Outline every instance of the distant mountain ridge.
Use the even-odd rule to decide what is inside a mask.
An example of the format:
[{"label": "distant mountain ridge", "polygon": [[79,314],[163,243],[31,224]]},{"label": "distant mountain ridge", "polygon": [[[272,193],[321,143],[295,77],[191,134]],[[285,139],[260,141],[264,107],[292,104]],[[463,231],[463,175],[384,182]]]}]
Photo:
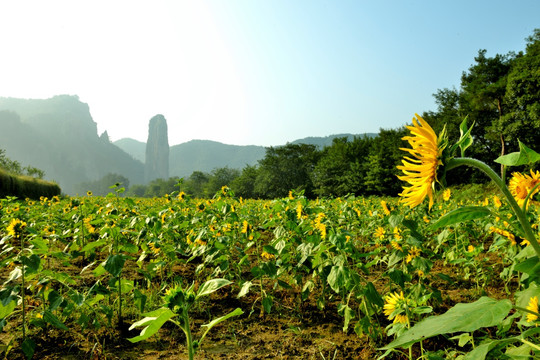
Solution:
[{"label": "distant mountain ridge", "polygon": [[[255,145],[232,145],[210,140],[193,140],[176,145],[170,146],[170,176],[186,177],[190,175],[195,171],[210,172],[216,168],[227,167],[231,168],[242,169],[247,165],[256,165],[259,160],[263,159],[266,153],[266,147]],[[378,134],[370,133],[356,135],[352,134],[340,134],[323,137],[308,137],[291,142],[291,144],[311,144],[316,146],[321,149],[326,146],[330,146],[335,138],[347,138],[350,142],[355,137],[374,137]],[[124,138],[113,142],[114,144],[138,160],[144,163],[145,159],[145,151],[146,143],[129,138]]]},{"label": "distant mountain ridge", "polygon": [[[24,166],[32,166],[45,171],[45,179],[56,181],[64,193],[72,195],[87,193],[82,187],[86,183],[100,179],[109,174],[114,173],[126,177],[130,184],[144,184],[144,170],[146,143],[127,138],[121,139],[112,143],[105,131],[100,137],[97,132],[97,124],[93,121],[88,104],[81,102],[77,96],[67,95],[60,95],[47,99],[0,98],[0,148],[5,150],[8,157],[19,162]],[[254,145],[230,145],[208,140],[193,140],[169,147],[169,176],[189,177],[194,171],[210,172],[218,168],[227,167],[240,170],[249,165],[256,165],[266,154],[266,147]],[[331,145],[334,138],[345,137],[351,139],[355,136],[374,136],[377,134],[340,134],[323,137],[309,137],[293,141],[292,144],[313,144],[320,148]]]}]

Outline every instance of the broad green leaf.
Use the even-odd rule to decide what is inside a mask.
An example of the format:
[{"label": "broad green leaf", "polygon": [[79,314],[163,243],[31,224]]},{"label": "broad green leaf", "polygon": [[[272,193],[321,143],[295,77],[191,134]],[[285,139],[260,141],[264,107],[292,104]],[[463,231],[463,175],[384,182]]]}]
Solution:
[{"label": "broad green leaf", "polygon": [[467,354],[466,355],[464,359],[467,360],[484,360],[490,350],[491,350],[495,347],[500,343],[500,340],[497,340],[493,341],[489,341],[478,346],[472,351]]},{"label": "broad green leaf", "polygon": [[41,260],[39,256],[35,254],[33,254],[28,257],[24,256],[20,257],[21,262],[26,266],[25,273],[26,274],[32,272],[37,272],[39,268],[40,262]]},{"label": "broad green leaf", "polygon": [[241,290],[240,291],[237,296],[237,298],[243,297],[244,296],[248,293],[251,286],[253,285],[251,281],[246,281],[242,286]]},{"label": "broad green leaf", "polygon": [[21,345],[22,350],[27,359],[31,359],[33,357],[36,345],[34,341],[30,338],[26,337],[28,338],[25,338]]},{"label": "broad green leaf", "polygon": [[518,271],[531,275],[540,274],[540,264],[539,260],[537,256],[536,256],[529,258],[522,262],[518,264],[513,268],[517,271]]},{"label": "broad green leaf", "polygon": [[347,282],[349,278],[348,269],[343,266],[333,266],[327,278],[327,282],[334,291],[339,294],[341,289],[343,289]]},{"label": "broad green leaf", "polygon": [[125,257],[122,255],[110,255],[103,266],[104,269],[112,275],[112,276],[117,277],[119,276],[121,272],[125,262]]},{"label": "broad green leaf", "polygon": [[47,278],[53,279],[65,285],[75,285],[77,284],[75,280],[72,279],[70,275],[64,272],[61,272],[49,270],[43,270],[40,274],[42,278],[45,277],[49,277]]},{"label": "broad green leaf", "polygon": [[140,335],[133,338],[128,339],[130,342],[135,343],[147,339],[159,331],[159,330],[165,323],[165,322],[174,317],[177,316],[173,311],[167,308],[162,308],[152,313],[157,313],[159,310],[159,314],[156,318],[155,316],[146,317],[139,321],[134,323],[129,329],[131,330],[137,327],[147,325],[141,332]]},{"label": "broad green leaf", "polygon": [[508,314],[512,307],[512,303],[508,299],[501,300],[497,300],[486,297],[482,297],[473,303],[466,304],[462,303],[456,305],[445,313],[441,315],[428,317],[415,325],[388,345],[382,348],[383,350],[401,347],[431,337],[442,334],[460,332],[472,332],[480,328],[494,326],[500,323]]},{"label": "broad green leaf", "polygon": [[345,332],[347,331],[350,321],[355,318],[355,313],[348,305],[344,304],[339,304],[338,309],[338,313],[344,317],[344,325],[342,329],[344,333]]},{"label": "broad green leaf", "polygon": [[0,301],[0,319],[3,319],[10,315],[14,310],[16,306],[17,302],[15,301],[11,301],[6,305],[4,306]]},{"label": "broad green leaf", "polygon": [[520,151],[501,156],[494,161],[507,166],[515,166],[532,164],[540,160],[540,154],[533,150],[529,148],[520,141],[519,142]]},{"label": "broad green leaf", "polygon": [[206,327],[206,329],[201,337],[199,341],[199,347],[209,330],[216,325],[232,317],[242,315],[243,311],[239,308],[237,308],[228,314],[216,319],[212,320],[210,323],[202,325],[202,327]]},{"label": "broad green leaf", "polygon": [[377,291],[372,282],[368,282],[364,291],[367,300],[373,305],[375,305],[382,308],[384,305],[384,301],[380,295]]},{"label": "broad green leaf", "polygon": [[197,292],[196,299],[200,298],[200,297],[208,295],[223,287],[228,285],[232,283],[231,281],[224,279],[219,278],[217,279],[212,279],[206,282],[202,285],[200,287]]},{"label": "broad green leaf", "polygon": [[125,243],[127,244],[123,244],[120,246],[120,250],[123,251],[133,254],[138,254],[139,250],[139,247],[134,244],[130,243]]},{"label": "broad green leaf", "polygon": [[491,214],[490,210],[484,207],[480,206],[465,206],[450,212],[443,216],[429,227],[430,230],[434,230],[461,222],[479,219],[486,216]]},{"label": "broad green leaf", "polygon": [[264,309],[266,313],[270,314],[273,303],[273,298],[270,296],[265,296],[262,301],[262,304]]},{"label": "broad green leaf", "polygon": [[81,252],[88,252],[91,250],[92,250],[97,247],[100,247],[108,243],[108,241],[106,240],[97,240],[99,241],[94,241],[86,244],[81,250]]},{"label": "broad green leaf", "polygon": [[70,329],[58,319],[51,311],[47,310],[43,312],[43,320],[52,325],[60,329],[68,331]]}]

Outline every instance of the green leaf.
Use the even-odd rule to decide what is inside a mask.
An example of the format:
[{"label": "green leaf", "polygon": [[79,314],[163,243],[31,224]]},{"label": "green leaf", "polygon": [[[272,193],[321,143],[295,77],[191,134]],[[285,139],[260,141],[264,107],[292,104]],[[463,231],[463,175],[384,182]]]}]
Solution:
[{"label": "green leaf", "polygon": [[139,321],[133,323],[129,330],[142,326],[147,326],[141,331],[140,335],[133,338],[128,339],[130,342],[135,343],[140,341],[145,340],[157,333],[161,327],[165,324],[165,322],[176,316],[177,316],[173,311],[167,308],[162,308],[150,313],[157,316],[152,316],[146,317]]},{"label": "green leaf", "polygon": [[217,279],[212,279],[206,282],[199,287],[196,297],[196,299],[200,298],[200,297],[208,295],[218,290],[219,289],[232,283],[231,281],[224,279],[219,278]]},{"label": "green leaf", "polygon": [[494,161],[507,166],[515,166],[532,164],[540,160],[540,154],[533,150],[529,148],[520,141],[518,139],[520,151],[501,156]]},{"label": "green leaf", "polygon": [[43,312],[43,320],[52,325],[62,330],[64,330],[68,331],[69,329],[66,325],[61,322],[51,311],[47,310]]},{"label": "green leaf", "polygon": [[0,319],[3,319],[10,315],[14,310],[17,304],[17,302],[15,301],[10,301],[9,303],[4,306],[1,301],[0,304]]},{"label": "green leaf", "polygon": [[380,295],[377,291],[372,282],[368,282],[364,291],[367,300],[368,300],[370,304],[375,305],[382,308],[384,305],[384,301]]},{"label": "green leaf", "polygon": [[474,121],[470,128],[467,128],[467,117],[465,117],[465,118],[460,125],[460,138],[456,144],[460,147],[461,153],[461,157],[465,157],[465,150],[472,145],[473,141],[473,139],[471,135],[471,131],[474,125]]},{"label": "green leaf", "polygon": [[21,347],[23,352],[27,359],[31,359],[33,357],[36,345],[34,341],[32,339],[28,338],[27,338],[22,342]]},{"label": "green leaf", "polygon": [[264,309],[266,313],[270,314],[273,303],[273,298],[270,296],[265,296],[262,301],[262,304]]},{"label": "green leaf", "polygon": [[344,325],[342,329],[344,333],[345,332],[347,331],[350,321],[355,318],[355,313],[348,305],[344,304],[339,304],[338,309],[338,314],[342,315],[344,318]]},{"label": "green leaf", "polygon": [[345,286],[349,277],[348,269],[343,266],[339,266],[335,265],[332,268],[327,278],[327,282],[334,291],[339,294],[341,289]]},{"label": "green leaf", "polygon": [[38,271],[40,263],[41,260],[39,256],[35,254],[30,255],[29,257],[23,256],[20,257],[21,262],[26,266],[25,273],[26,274],[36,272]]},{"label": "green leaf", "polygon": [[536,256],[529,258],[522,262],[518,264],[513,268],[517,271],[518,271],[529,274],[530,275],[540,274],[540,264],[539,260],[537,256]]},{"label": "green leaf", "polygon": [[465,304],[461,303],[455,306],[442,315],[428,317],[415,325],[388,345],[382,348],[384,350],[400,347],[414,343],[426,338],[442,334],[460,332],[472,332],[480,328],[494,326],[500,323],[508,314],[512,307],[512,303],[508,299],[501,300],[497,300],[486,297],[481,297],[480,299],[472,303]]},{"label": "green leaf", "polygon": [[125,258],[124,256],[119,254],[120,255],[110,255],[103,266],[104,269],[112,275],[112,276],[117,277],[119,276],[121,272],[125,262]]},{"label": "green leaf", "polygon": [[429,230],[434,230],[461,222],[479,219],[491,214],[490,210],[482,206],[464,206],[448,213],[440,218],[436,222],[429,226]]},{"label": "green leaf", "polygon": [[91,242],[86,244],[81,250],[81,252],[85,252],[87,253],[91,251],[89,250],[92,250],[97,247],[100,247],[108,243],[108,241],[106,240],[99,240],[97,241]]},{"label": "green leaf", "polygon": [[232,317],[242,315],[243,311],[239,308],[237,308],[231,312],[228,314],[216,319],[212,320],[210,323],[202,325],[202,327],[206,327],[206,329],[201,337],[199,341],[199,347],[209,330],[219,323],[220,323]]},{"label": "green leaf", "polygon": [[241,290],[240,291],[237,296],[237,298],[243,297],[244,296],[248,293],[251,286],[253,285],[251,281],[246,281],[242,286]]}]

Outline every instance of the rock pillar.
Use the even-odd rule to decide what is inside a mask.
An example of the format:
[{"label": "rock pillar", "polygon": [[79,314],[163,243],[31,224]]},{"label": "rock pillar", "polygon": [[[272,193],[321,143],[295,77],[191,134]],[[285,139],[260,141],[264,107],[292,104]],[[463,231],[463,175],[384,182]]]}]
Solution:
[{"label": "rock pillar", "polygon": [[148,139],[146,145],[145,170],[145,180],[147,183],[157,178],[168,179],[169,177],[169,150],[168,137],[167,122],[163,115],[156,115],[150,120],[149,125]]}]

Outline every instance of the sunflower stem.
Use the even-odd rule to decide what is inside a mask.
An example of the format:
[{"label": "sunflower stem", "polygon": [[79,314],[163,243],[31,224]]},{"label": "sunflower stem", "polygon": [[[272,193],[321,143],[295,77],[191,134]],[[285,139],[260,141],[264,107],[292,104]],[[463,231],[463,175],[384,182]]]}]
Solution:
[{"label": "sunflower stem", "polygon": [[484,172],[498,187],[506,198],[514,213],[517,217],[520,223],[525,236],[525,237],[533,247],[539,259],[540,259],[540,246],[533,232],[531,225],[526,216],[526,211],[520,207],[510,192],[504,181],[503,181],[493,169],[483,162],[473,158],[453,158],[446,164],[446,170],[450,170],[459,166],[465,165],[467,166],[474,167]]}]

